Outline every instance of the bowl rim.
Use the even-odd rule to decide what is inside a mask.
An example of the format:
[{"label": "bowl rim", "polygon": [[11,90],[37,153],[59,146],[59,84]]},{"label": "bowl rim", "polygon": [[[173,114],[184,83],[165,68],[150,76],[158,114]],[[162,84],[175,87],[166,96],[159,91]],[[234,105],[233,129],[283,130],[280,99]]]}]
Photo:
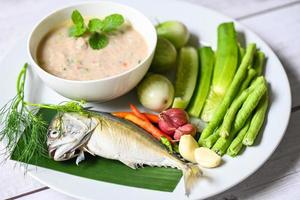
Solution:
[{"label": "bowl rim", "polygon": [[[80,84],[82,84],[97,83],[115,79],[130,73],[135,70],[143,66],[145,62],[149,60],[153,55],[156,47],[157,41],[157,36],[155,27],[148,17],[143,14],[142,12],[137,9],[124,4],[114,2],[110,1],[101,1],[97,2],[93,1],[85,1],[87,2],[71,3],[62,7],[60,7],[49,13],[45,15],[39,20],[37,21],[31,30],[27,40],[27,53],[32,64],[34,69],[36,69],[47,76],[49,76],[60,81],[63,81],[67,83]],[[149,49],[148,50],[147,56],[139,63],[130,69],[120,73],[114,75],[99,79],[87,80],[77,80],[65,79],[54,75],[48,72],[41,67],[33,58],[30,48],[31,50],[30,45],[32,38],[34,32],[41,23],[45,21],[49,17],[56,14],[61,11],[68,8],[73,7],[80,6],[88,4],[104,4],[112,4],[112,6],[117,6],[124,7],[126,11],[127,10],[131,10],[139,14],[145,18],[141,20],[143,20],[152,25],[152,27],[155,43],[149,47],[149,45],[147,45]],[[145,36],[139,32],[142,36],[144,38],[146,37]],[[38,44],[40,43],[39,41]]]}]

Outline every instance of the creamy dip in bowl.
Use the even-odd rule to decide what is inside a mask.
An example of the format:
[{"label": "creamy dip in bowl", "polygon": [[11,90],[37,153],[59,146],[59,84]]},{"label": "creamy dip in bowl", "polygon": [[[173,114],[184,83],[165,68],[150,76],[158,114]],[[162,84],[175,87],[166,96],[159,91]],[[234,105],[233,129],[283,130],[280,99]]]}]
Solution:
[{"label": "creamy dip in bowl", "polygon": [[[120,96],[126,93],[136,86],[146,73],[151,63],[156,45],[156,32],[154,26],[145,16],[135,9],[120,4],[109,2],[96,2],[94,3],[88,3],[78,4],[61,9],[54,12],[40,21],[34,29],[29,38],[28,43],[28,51],[32,66],[34,70],[45,83],[60,94],[71,99],[91,101],[106,101]],[[105,48],[97,50],[90,48],[88,41],[88,37],[86,34],[81,37],[70,37],[68,31],[71,24],[70,20],[71,14],[75,10],[79,10],[83,17],[96,17],[102,19],[107,16],[115,13],[120,14],[125,18],[126,23],[119,29],[108,35],[109,43]]]},{"label": "creamy dip in bowl", "polygon": [[88,43],[88,37],[69,37],[69,29],[71,25],[68,23],[63,23],[63,24],[52,30],[43,38],[38,47],[37,52],[37,60],[39,65],[46,71],[61,78],[72,80],[96,80],[112,76],[126,71],[141,63],[147,57],[147,45],[142,35],[129,24],[109,35],[109,43],[105,48],[97,50],[91,48]]}]

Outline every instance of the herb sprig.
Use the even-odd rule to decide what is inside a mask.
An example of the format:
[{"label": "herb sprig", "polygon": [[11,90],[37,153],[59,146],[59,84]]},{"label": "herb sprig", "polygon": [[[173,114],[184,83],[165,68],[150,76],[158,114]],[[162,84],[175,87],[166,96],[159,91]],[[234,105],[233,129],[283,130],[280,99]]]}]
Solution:
[{"label": "herb sprig", "polygon": [[32,159],[35,154],[45,156],[47,152],[44,145],[46,138],[47,123],[43,120],[41,116],[37,114],[37,109],[42,108],[50,109],[55,110],[59,112],[78,112],[84,114],[90,113],[83,107],[84,102],[72,101],[57,105],[53,104],[37,104],[25,101],[24,96],[24,89],[25,85],[26,75],[28,64],[26,63],[19,74],[17,81],[17,95],[10,101],[0,109],[0,141],[5,140],[6,142],[6,153],[8,156],[11,155],[15,147],[19,142],[23,144],[23,150],[15,153],[15,159],[27,163]]},{"label": "herb sprig", "polygon": [[107,16],[102,20],[98,18],[94,18],[90,20],[89,21],[87,26],[85,25],[84,20],[84,19],[78,10],[74,10],[72,13],[71,17],[73,24],[74,25],[70,27],[69,31],[69,35],[72,37],[78,37],[82,36],[87,33],[89,33],[90,34],[89,39],[89,45],[94,49],[101,49],[107,46],[109,42],[107,35],[112,32],[118,29],[124,22],[125,21],[123,16],[119,14],[114,14]]}]

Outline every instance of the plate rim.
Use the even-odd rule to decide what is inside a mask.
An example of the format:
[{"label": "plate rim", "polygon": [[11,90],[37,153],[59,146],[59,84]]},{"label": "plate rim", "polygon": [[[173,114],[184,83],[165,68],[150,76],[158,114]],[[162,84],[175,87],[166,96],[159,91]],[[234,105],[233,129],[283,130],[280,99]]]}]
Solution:
[{"label": "plate rim", "polygon": [[[286,71],[280,59],[272,49],[268,43],[260,37],[257,33],[247,26],[233,18],[230,17],[220,12],[210,8],[190,2],[186,2],[181,0],[164,0],[168,3],[175,2],[182,4],[191,5],[199,9],[204,9],[224,19],[232,21],[237,24],[241,28],[254,36],[258,38],[264,43],[266,48],[277,58],[280,64],[280,68],[282,69],[284,73],[283,75],[286,82],[288,97],[287,96],[288,104],[287,106],[289,109],[288,115],[285,121],[285,127],[276,144],[268,156],[264,157],[263,161],[249,172],[242,177],[239,181],[234,182],[225,186],[222,190],[218,190],[218,192],[201,197],[202,198],[206,198],[215,196],[220,194],[226,191],[242,182],[252,175],[265,164],[268,159],[273,155],[275,151],[278,147],[286,133],[291,117],[292,97],[290,82],[287,75]],[[47,186],[54,190],[64,194],[75,198],[84,199],[90,199],[83,196],[70,193],[69,192],[59,188],[54,185],[50,184],[45,181],[41,179],[33,172],[29,171],[28,174],[36,180],[41,183]],[[6,59],[13,50],[15,46],[17,46],[18,42],[14,42],[14,43],[9,49],[9,50],[4,53],[0,62]],[[82,2],[69,4],[63,4],[60,8],[73,5],[78,5],[86,3],[95,3],[95,1],[86,1]],[[26,41],[28,34],[24,34],[19,41]],[[47,169],[42,167],[36,167],[37,169],[40,168]],[[128,5],[125,2],[124,5]],[[140,9],[133,7],[138,10]],[[111,2],[116,2],[115,0]],[[46,170],[51,170],[50,168]],[[85,177],[80,177],[83,178]],[[124,186],[127,187],[129,186]]]}]

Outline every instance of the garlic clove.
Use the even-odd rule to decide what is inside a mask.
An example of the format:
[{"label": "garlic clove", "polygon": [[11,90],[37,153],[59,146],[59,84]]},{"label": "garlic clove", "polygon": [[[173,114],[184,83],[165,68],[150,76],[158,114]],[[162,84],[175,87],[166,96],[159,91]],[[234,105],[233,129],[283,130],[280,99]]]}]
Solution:
[{"label": "garlic clove", "polygon": [[179,143],[179,152],[182,157],[187,160],[191,162],[197,163],[196,162],[194,152],[197,147],[198,149],[198,144],[194,138],[190,135],[183,135],[180,140]]},{"label": "garlic clove", "polygon": [[200,166],[208,168],[213,168],[218,166],[221,164],[222,158],[217,154],[213,151],[208,148],[204,147],[202,147],[195,149],[194,154],[195,161],[200,165]]}]

